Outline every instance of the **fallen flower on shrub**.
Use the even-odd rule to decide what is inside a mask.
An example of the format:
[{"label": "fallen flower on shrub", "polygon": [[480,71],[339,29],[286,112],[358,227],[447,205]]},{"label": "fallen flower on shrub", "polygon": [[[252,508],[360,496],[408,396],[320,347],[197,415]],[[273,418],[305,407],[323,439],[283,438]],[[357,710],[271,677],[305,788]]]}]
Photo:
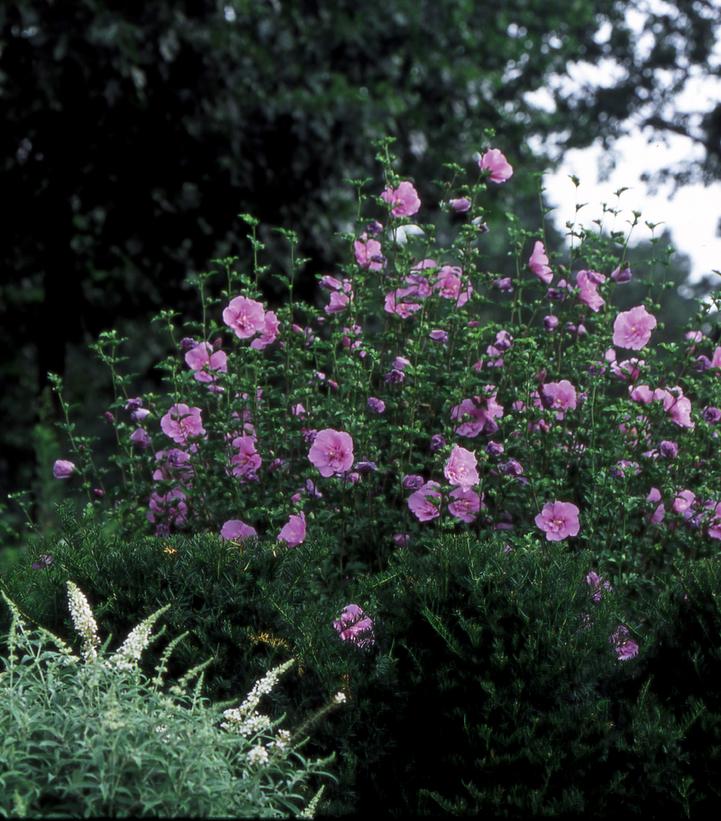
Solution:
[{"label": "fallen flower on shrub", "polygon": [[238,541],[249,538],[257,538],[257,531],[253,527],[248,525],[241,520],[228,520],[223,525],[220,534],[224,540],[233,541]]},{"label": "fallen flower on shrub", "polygon": [[333,621],[333,626],[343,641],[347,641],[361,648],[366,648],[371,646],[376,642],[373,631],[374,623],[358,605],[351,603],[346,606],[337,620]]},{"label": "fallen flower on shrub", "polygon": [[289,548],[298,546],[305,540],[306,534],[306,521],[304,512],[297,514],[291,514],[288,521],[281,530],[277,537],[277,541],[284,541]]},{"label": "fallen flower on shrub", "polygon": [[611,636],[609,640],[613,644],[618,660],[625,661],[633,658],[637,656],[639,651],[639,644],[631,638],[628,629],[625,625],[620,625],[617,629]]}]

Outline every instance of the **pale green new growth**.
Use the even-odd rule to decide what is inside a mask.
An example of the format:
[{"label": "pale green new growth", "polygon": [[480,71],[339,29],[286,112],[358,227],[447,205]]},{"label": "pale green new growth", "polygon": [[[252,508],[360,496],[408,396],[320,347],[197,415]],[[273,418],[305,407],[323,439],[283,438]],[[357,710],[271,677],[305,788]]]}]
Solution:
[{"label": "pale green new growth", "polygon": [[[323,791],[317,793],[303,810],[311,777],[328,776],[324,766],[331,760],[306,760],[289,732],[256,709],[261,698],[272,691],[279,678],[293,663],[292,659],[264,674],[236,710],[226,710],[221,721],[218,709],[200,697],[204,669],[210,660],[191,669],[167,692],[160,691],[171,653],[183,636],[168,643],[150,681],[141,674],[138,662],[153,638],[152,628],[168,607],[163,607],[139,623],[115,652],[106,657],[89,601],[75,584],[68,582],[68,601],[73,623],[81,642],[81,661],[62,640],[42,628],[30,628],[17,606],[2,594],[13,616],[7,642],[10,651],[7,659],[0,657],[0,816],[66,817],[119,816],[264,817],[312,817]],[[186,684],[198,677],[193,694],[185,692]]]},{"label": "pale green new growth", "polygon": [[322,785],[305,808],[299,813],[299,818],[308,819],[312,819],[314,818],[321,799],[325,790],[325,785]]}]

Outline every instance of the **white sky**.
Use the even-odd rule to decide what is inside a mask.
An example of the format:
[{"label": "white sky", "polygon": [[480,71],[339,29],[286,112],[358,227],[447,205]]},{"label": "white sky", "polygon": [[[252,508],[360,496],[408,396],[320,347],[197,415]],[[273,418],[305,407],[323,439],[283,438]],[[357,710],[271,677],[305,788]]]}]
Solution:
[{"label": "white sky", "polygon": [[[647,185],[640,179],[642,173],[656,170],[675,163],[689,154],[690,140],[673,134],[665,145],[660,139],[649,144],[639,131],[618,141],[614,147],[619,156],[617,167],[606,182],[598,182],[598,164],[603,152],[597,144],[586,149],[568,151],[558,170],[545,176],[544,181],[548,203],[557,207],[551,216],[562,231],[566,222],[574,219],[576,202],[589,204],[578,212],[577,221],[591,227],[593,218],[603,219],[609,230],[628,230],[633,210],[641,211],[642,216],[632,238],[639,240],[650,239],[651,233],[644,223],[664,223],[656,229],[657,234],[669,227],[674,245],[692,259],[691,279],[696,280],[716,269],[721,272],[721,237],[716,237],[716,229],[721,217],[721,181],[707,187],[700,185],[683,186],[672,197],[670,184],[653,195],[649,194]],[[609,214],[603,215],[603,202],[610,207],[621,208],[621,214],[614,220]],[[577,190],[569,178],[570,173],[581,179]],[[629,188],[618,199],[613,193],[623,187]],[[721,284],[721,276],[713,278]]]},{"label": "white sky", "polygon": [[[715,270],[721,271],[721,238],[715,235],[721,217],[721,181],[707,187],[700,185],[686,185],[674,194],[670,184],[652,195],[641,178],[641,174],[677,165],[679,161],[699,156],[700,147],[691,140],[680,135],[668,134],[649,143],[638,128],[632,129],[629,136],[621,139],[613,147],[618,163],[606,182],[599,182],[599,164],[607,160],[600,145],[566,152],[561,167],[544,178],[547,201],[558,208],[554,213],[558,227],[563,230],[567,220],[574,218],[576,201],[589,203],[579,213],[579,222],[591,226],[591,220],[603,217],[602,202],[623,209],[614,225],[607,225],[614,230],[624,230],[633,210],[641,211],[642,216],[633,236],[638,240],[650,239],[651,233],[644,222],[663,223],[657,230],[669,229],[675,246],[692,259],[691,279],[696,280]],[[683,91],[674,101],[674,108],[692,115],[692,127],[698,127],[699,116],[721,102],[721,81],[701,74],[697,69],[692,71]],[[623,75],[623,70],[609,59],[596,64],[577,62],[566,76],[552,79],[550,83],[566,93],[579,92],[585,84],[602,86],[611,85]],[[638,55],[647,54],[655,38],[643,29],[647,11],[674,13],[673,3],[666,0],[636,0],[629,8],[625,19],[637,35],[634,47]],[[554,110],[553,99],[544,88],[527,96],[537,107]],[[721,36],[709,62],[714,69],[721,67]],[[596,34],[599,43],[609,36],[610,27],[604,26]],[[577,193],[568,175],[575,174],[582,181]],[[613,193],[623,187],[629,188],[618,200]],[[640,111],[630,121],[642,119],[644,113]],[[718,3],[721,21],[721,0],[712,0],[712,5]],[[719,23],[709,18],[709,26]]]}]

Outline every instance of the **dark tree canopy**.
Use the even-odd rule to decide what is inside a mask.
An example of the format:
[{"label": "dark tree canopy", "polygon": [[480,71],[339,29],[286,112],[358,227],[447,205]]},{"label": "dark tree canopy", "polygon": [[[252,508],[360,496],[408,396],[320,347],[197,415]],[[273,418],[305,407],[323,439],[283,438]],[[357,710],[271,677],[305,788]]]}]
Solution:
[{"label": "dark tree canopy", "polygon": [[[718,3],[698,0],[652,5],[647,12],[648,49],[638,50],[621,0],[511,0],[501,4],[475,0],[400,0],[386,5],[346,0],[329,3],[293,0],[180,0],[152,2],[133,0],[17,0],[0,5],[0,181],[3,193],[3,242],[0,248],[0,341],[9,361],[1,366],[0,413],[10,420],[29,415],[36,371],[42,384],[48,371],[63,373],[67,343],[113,326],[119,317],[143,317],[163,306],[180,307],[186,273],[207,267],[213,256],[242,253],[245,230],[236,214],[250,211],[266,225],[293,227],[303,239],[302,252],[313,260],[313,273],[337,261],[335,232],[351,224],[354,214],[352,189],[343,186],[343,178],[375,175],[372,140],[395,135],[403,174],[414,178],[425,198],[444,161],[468,162],[481,145],[484,128],[496,128],[498,144],[514,163],[541,170],[567,148],[619,136],[630,114],[641,113],[648,128],[686,133],[705,147],[705,160],[692,170],[706,181],[719,177],[720,108],[689,114],[673,110],[674,95],[692,73],[720,74],[713,52]],[[608,88],[589,88],[569,97],[552,77],[572,76],[578,60],[596,64],[604,58],[618,62],[625,75]],[[0,475],[27,454],[26,419],[2,431]],[[525,94],[545,87],[553,94],[556,111],[541,109]],[[549,156],[539,156],[537,146],[557,146]]]}]

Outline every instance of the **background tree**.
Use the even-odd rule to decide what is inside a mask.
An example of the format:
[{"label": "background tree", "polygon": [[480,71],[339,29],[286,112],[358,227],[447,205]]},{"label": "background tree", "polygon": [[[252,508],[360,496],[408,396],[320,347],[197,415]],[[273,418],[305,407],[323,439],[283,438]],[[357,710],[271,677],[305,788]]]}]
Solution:
[{"label": "background tree", "polygon": [[[49,371],[64,373],[68,345],[125,322],[145,322],[162,305],[183,309],[187,273],[207,267],[212,257],[245,253],[239,212],[251,212],[262,221],[271,262],[276,268],[285,265],[285,250],[270,232],[270,225],[293,227],[303,239],[302,254],[312,259],[300,295],[312,294],[314,273],[334,265],[340,249],[333,232],[353,225],[353,194],[343,178],[374,176],[372,139],[388,134],[395,136],[403,175],[415,178],[425,203],[435,202],[432,181],[444,161],[468,162],[490,126],[513,163],[538,170],[559,159],[564,148],[619,135],[630,113],[643,104],[648,127],[688,127],[708,142],[704,180],[714,176],[713,140],[719,112],[703,112],[696,119],[667,113],[685,73],[714,72],[711,4],[696,0],[648,10],[647,28],[656,44],[647,53],[637,50],[622,0],[513,0],[500,6],[487,0],[399,0],[380,10],[377,4],[346,0],[330,4],[299,0],[179,0],[150,3],[110,0],[20,0],[0,6],[0,180],[2,184],[4,241],[0,250],[0,343],[5,354],[0,370],[0,487],[28,484],[32,462],[28,431],[35,420],[34,400]],[[561,78],[572,76],[579,61],[597,65],[602,59],[616,61],[626,73],[619,82],[570,94]],[[517,185],[499,195],[521,212],[534,193]],[[555,99],[550,112],[527,93],[545,88]],[[658,80],[675,71],[669,89]]]}]

